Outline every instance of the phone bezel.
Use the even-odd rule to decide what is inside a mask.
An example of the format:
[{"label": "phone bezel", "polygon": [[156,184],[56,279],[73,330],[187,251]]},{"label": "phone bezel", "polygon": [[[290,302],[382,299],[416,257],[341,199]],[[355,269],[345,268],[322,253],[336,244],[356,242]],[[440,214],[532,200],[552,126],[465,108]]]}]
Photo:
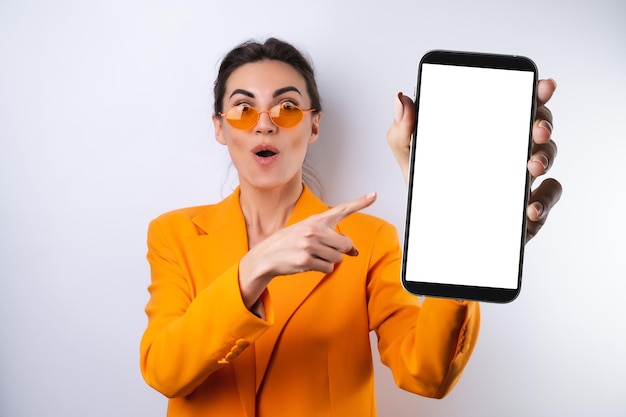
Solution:
[{"label": "phone bezel", "polygon": [[[536,108],[536,93],[538,78],[538,72],[535,63],[527,57],[516,55],[509,55],[443,50],[434,50],[425,54],[419,62],[415,102],[415,126],[411,143],[407,205],[401,278],[402,284],[407,291],[415,295],[501,303],[508,303],[517,298],[521,290],[524,253],[526,234],[526,217],[524,213],[522,223],[517,287],[513,289],[507,288],[497,288],[406,280],[406,270],[413,191],[415,155],[414,153],[417,129],[419,120],[419,111],[422,68],[423,64],[436,64],[514,70],[529,71],[533,72],[533,84],[531,116],[529,122],[529,137],[527,155],[527,159],[531,157],[532,145],[532,127],[534,120]],[[523,203],[527,205],[530,192],[530,175],[527,169]]]}]

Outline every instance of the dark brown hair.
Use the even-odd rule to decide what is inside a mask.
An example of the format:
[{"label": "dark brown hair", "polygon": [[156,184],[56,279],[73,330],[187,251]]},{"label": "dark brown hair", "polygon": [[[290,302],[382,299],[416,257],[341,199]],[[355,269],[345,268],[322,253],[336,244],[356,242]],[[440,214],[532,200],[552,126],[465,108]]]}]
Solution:
[{"label": "dark brown hair", "polygon": [[307,92],[311,100],[311,107],[318,112],[322,110],[320,97],[315,79],[314,71],[310,62],[299,50],[292,45],[284,41],[274,38],[269,38],[263,43],[251,40],[243,43],[228,52],[221,62],[217,78],[214,84],[214,112],[217,114],[223,111],[223,98],[225,94],[226,87],[226,83],[233,71],[246,64],[266,60],[271,60],[280,61],[289,64],[300,73],[306,82]]}]

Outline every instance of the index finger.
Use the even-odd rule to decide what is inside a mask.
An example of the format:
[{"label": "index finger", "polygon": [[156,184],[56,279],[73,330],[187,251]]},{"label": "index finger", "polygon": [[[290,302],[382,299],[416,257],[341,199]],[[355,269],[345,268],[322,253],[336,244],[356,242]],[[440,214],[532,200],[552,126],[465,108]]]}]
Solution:
[{"label": "index finger", "polygon": [[371,192],[371,193],[351,201],[345,202],[334,207],[321,214],[320,215],[328,226],[333,227],[339,223],[339,222],[355,212],[359,211],[371,205],[376,200],[377,196],[375,192]]}]

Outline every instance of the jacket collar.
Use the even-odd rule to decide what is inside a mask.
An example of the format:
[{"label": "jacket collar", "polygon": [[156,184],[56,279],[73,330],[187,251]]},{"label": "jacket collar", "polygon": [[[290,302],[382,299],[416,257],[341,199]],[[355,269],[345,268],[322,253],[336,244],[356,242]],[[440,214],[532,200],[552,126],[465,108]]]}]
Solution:
[{"label": "jacket collar", "polygon": [[[243,236],[247,236],[244,219],[240,204],[240,188],[237,187],[234,192],[219,203],[211,207],[211,209],[204,211],[192,219],[195,225],[197,226],[207,234],[220,233],[226,231],[231,234],[244,232]],[[305,185],[303,191],[285,226],[289,226],[305,219],[314,214],[320,213],[330,208],[324,203]],[[247,244],[247,237],[243,243]],[[216,219],[223,219],[217,222]]]}]

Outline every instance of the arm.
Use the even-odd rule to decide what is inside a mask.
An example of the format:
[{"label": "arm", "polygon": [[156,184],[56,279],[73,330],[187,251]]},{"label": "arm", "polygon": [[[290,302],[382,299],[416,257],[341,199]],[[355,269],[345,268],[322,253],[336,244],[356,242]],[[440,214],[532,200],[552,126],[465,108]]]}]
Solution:
[{"label": "arm", "polygon": [[157,220],[151,223],[148,234],[148,258],[151,268],[150,299],[146,307],[149,322],[141,342],[141,372],[147,383],[168,397],[184,396],[190,393],[219,368],[227,365],[238,353],[262,334],[271,324],[271,304],[268,296],[264,300],[269,323],[261,320],[249,312],[243,304],[238,284],[238,266],[234,265],[212,281],[206,288],[196,291],[196,286],[190,274],[184,267],[184,249],[171,244],[172,225],[162,224]]},{"label": "arm", "polygon": [[416,296],[407,293],[401,286],[398,277],[400,273],[400,249],[396,233],[392,226],[388,225],[380,230],[374,241],[375,243],[368,280],[368,311],[371,329],[376,331],[381,361],[392,370],[397,386],[425,397],[442,398],[452,389],[458,380],[473,350],[478,336],[480,320],[479,304],[475,302],[461,302],[454,300],[427,298],[421,306]]}]

